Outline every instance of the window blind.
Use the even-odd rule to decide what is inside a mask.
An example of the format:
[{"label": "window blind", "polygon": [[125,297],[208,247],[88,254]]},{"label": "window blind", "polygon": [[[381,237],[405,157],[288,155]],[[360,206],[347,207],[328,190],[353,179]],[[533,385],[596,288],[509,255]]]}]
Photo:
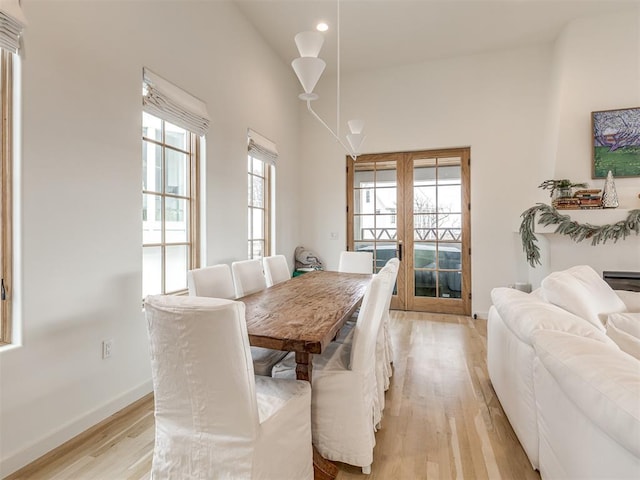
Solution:
[{"label": "window blind", "polygon": [[0,0],[0,47],[13,53],[17,53],[20,46],[20,39],[23,29],[27,24],[27,22],[18,0]]},{"label": "window blind", "polygon": [[250,129],[248,131],[248,152],[252,157],[263,161],[271,165],[275,166],[278,155],[277,149],[275,143],[254,131]]},{"label": "window blind", "polygon": [[210,120],[205,103],[181,89],[172,83],[147,69],[143,67],[143,110],[164,120],[202,136],[206,134]]}]

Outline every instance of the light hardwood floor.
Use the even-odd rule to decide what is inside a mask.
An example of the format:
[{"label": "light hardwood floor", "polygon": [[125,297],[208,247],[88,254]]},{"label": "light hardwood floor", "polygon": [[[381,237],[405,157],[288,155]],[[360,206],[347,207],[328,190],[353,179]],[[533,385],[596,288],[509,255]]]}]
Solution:
[{"label": "light hardwood floor", "polygon": [[[340,463],[338,480],[494,479],[540,480],[538,473],[532,469],[498,401],[488,378],[486,363],[486,321],[460,316],[427,314],[412,312],[392,312],[392,333],[394,348],[394,375],[387,395],[382,428],[377,432],[372,473],[368,476],[361,475],[362,470]],[[136,480],[149,478],[154,436],[153,399],[149,395],[132,406],[11,476],[7,480],[27,479],[32,480]]]}]

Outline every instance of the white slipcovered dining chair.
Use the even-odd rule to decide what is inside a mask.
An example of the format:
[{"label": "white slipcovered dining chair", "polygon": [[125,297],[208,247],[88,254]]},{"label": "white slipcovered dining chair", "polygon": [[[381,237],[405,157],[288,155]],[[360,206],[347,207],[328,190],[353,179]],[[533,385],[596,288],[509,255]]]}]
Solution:
[{"label": "white slipcovered dining chair", "polygon": [[[391,280],[390,273],[386,272],[374,276],[366,291],[354,330],[352,341],[344,343],[332,342],[322,354],[313,356],[312,385],[312,428],[313,442],[319,453],[328,459],[361,467],[364,474],[370,473],[375,443],[375,413],[377,398],[376,373],[376,344],[386,300],[386,293],[389,289],[388,284]],[[295,378],[295,358],[289,354],[284,360],[274,367],[274,376],[278,378]]]},{"label": "white slipcovered dining chair", "polygon": [[230,267],[226,264],[220,264],[216,265],[190,270],[188,272],[188,283],[189,295],[194,296],[233,299],[235,298],[235,288]]},{"label": "white slipcovered dining chair", "polygon": [[[375,406],[375,414],[374,418],[376,429],[380,427],[385,405],[385,391],[390,387],[390,378],[392,375],[392,353],[390,336],[388,323],[390,321],[389,310],[399,266],[399,260],[396,258],[390,258],[378,274],[388,274],[389,278],[388,289],[385,293],[385,303],[381,325],[378,334],[376,345],[376,384],[377,396]],[[340,334],[335,341],[341,343],[349,343],[353,341],[353,327],[356,325],[352,322],[348,322],[341,330]]]},{"label": "white slipcovered dining chair", "polygon": [[350,273],[360,273],[369,274],[373,273],[373,256],[372,252],[342,251],[340,255],[338,269],[339,272]]},{"label": "white slipcovered dining chair", "polygon": [[[189,296],[209,297],[229,299],[235,299],[235,289],[230,267],[226,264],[221,264],[190,270],[188,273]],[[254,365],[254,370],[257,375],[271,376],[272,367],[284,357],[287,352],[283,351],[254,346],[251,346],[251,353]]]},{"label": "white slipcovered dining chair", "polygon": [[385,392],[390,388],[390,379],[393,373],[392,369],[393,357],[390,329],[390,306],[399,268],[399,259],[394,257],[388,260],[380,273],[388,270],[390,279],[386,296],[386,302],[383,311],[382,323],[379,331],[376,349],[376,374],[378,393],[379,418],[377,418],[377,424],[379,424],[382,418],[382,412],[385,406]]},{"label": "white slipcovered dining chair", "polygon": [[311,391],[308,382],[267,378],[254,375],[249,346],[244,306],[241,302],[212,298],[158,295],[147,297],[145,307],[150,345],[151,364],[155,401],[155,440],[151,476],[152,480],[177,479],[313,479],[310,416]]},{"label": "white slipcovered dining chair", "polygon": [[269,287],[287,280],[291,278],[291,275],[285,255],[275,255],[273,256],[263,257],[264,274],[266,279],[267,286]]},{"label": "white slipcovered dining chair", "polygon": [[236,297],[238,298],[263,290],[267,287],[266,280],[263,271],[262,263],[260,259],[253,259],[233,262],[231,265],[235,287]]}]

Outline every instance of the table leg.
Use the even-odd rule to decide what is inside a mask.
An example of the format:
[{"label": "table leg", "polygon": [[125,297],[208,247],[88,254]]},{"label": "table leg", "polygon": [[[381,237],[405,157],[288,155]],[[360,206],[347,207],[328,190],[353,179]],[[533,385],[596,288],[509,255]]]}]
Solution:
[{"label": "table leg", "polygon": [[311,382],[312,367],[311,356],[308,352],[295,352],[296,368],[296,378],[299,380],[303,380]]},{"label": "table leg", "polygon": [[314,480],[333,480],[337,477],[338,469],[336,465],[332,462],[326,459],[320,455],[314,445],[313,450],[314,478]]},{"label": "table leg", "polygon": [[[313,450],[314,480],[333,480],[337,477],[338,469],[335,464],[321,456],[314,446]],[[296,378],[299,380],[303,380],[311,382],[312,367],[311,354],[304,352],[295,352],[296,364]]]}]

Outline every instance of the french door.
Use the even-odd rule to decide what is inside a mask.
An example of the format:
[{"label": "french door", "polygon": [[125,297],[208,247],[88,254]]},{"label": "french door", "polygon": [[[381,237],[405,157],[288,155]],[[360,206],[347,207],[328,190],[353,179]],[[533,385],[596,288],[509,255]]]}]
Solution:
[{"label": "french door", "polygon": [[375,272],[379,271],[390,257],[398,256],[401,261],[392,307],[397,309],[469,315],[471,302],[469,168],[470,148],[458,148],[442,150],[362,155],[355,161],[347,157],[347,215],[348,249],[358,251],[371,251],[374,256]]}]

